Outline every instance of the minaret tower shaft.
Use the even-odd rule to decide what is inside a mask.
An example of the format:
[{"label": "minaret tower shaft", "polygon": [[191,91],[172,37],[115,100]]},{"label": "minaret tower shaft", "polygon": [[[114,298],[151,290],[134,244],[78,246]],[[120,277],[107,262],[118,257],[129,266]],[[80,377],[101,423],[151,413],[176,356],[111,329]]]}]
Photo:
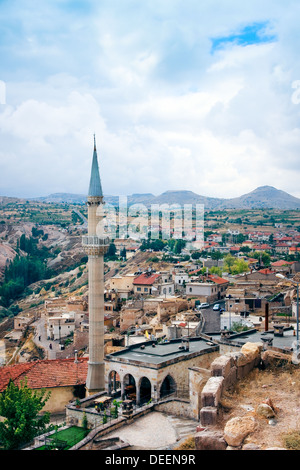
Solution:
[{"label": "minaret tower shaft", "polygon": [[103,220],[104,218],[104,204],[98,162],[95,137],[94,135],[94,148],[89,189],[87,200],[88,212],[88,235],[82,237],[82,244],[84,249],[88,256],[89,309],[89,353],[88,372],[86,382],[87,395],[91,395],[105,389],[104,354],[104,255],[108,248],[109,242],[109,238],[105,236]]}]

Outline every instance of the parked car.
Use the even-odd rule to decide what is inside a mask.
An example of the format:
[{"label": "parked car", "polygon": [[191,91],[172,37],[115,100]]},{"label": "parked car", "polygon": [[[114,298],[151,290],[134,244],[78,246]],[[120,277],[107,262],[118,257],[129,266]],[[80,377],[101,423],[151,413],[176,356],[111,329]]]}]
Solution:
[{"label": "parked car", "polygon": [[209,308],[209,304],[205,302],[203,304],[202,302],[199,306],[200,309],[205,308]]},{"label": "parked car", "polygon": [[215,311],[219,311],[221,307],[220,308],[220,304],[216,304],[213,306],[213,310]]}]

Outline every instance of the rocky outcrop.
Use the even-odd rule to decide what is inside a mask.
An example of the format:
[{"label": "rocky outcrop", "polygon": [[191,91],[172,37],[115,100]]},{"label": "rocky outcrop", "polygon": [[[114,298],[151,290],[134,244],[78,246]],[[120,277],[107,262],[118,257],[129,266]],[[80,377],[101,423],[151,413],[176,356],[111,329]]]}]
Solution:
[{"label": "rocky outcrop", "polygon": [[244,440],[247,436],[255,431],[256,424],[254,417],[250,416],[245,416],[243,417],[236,417],[229,420],[226,424],[224,430],[224,438],[228,445],[236,447],[240,446]]},{"label": "rocky outcrop", "polygon": [[291,363],[291,356],[277,351],[271,350],[266,350],[261,354],[261,358],[262,364],[265,367],[274,367],[283,366],[287,364]]},{"label": "rocky outcrop", "polygon": [[265,418],[270,419],[274,417],[275,415],[274,411],[272,408],[272,407],[265,403],[262,403],[257,406],[256,411],[257,415]]},{"label": "rocky outcrop", "polygon": [[225,440],[222,432],[216,431],[212,431],[205,429],[195,434],[195,446],[196,450],[226,450],[227,444]]}]

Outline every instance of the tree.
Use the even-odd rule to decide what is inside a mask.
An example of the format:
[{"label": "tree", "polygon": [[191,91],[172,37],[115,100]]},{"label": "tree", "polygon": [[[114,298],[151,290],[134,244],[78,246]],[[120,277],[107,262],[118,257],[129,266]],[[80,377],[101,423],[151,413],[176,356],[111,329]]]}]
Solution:
[{"label": "tree", "polygon": [[113,260],[117,259],[116,254],[116,247],[114,243],[112,243],[114,242],[110,243],[108,250],[105,256],[105,259],[112,260]]},{"label": "tree", "polygon": [[191,258],[195,260],[197,260],[201,257],[201,253],[198,251],[196,251],[192,253]]},{"label": "tree", "polygon": [[224,270],[231,274],[240,274],[240,273],[248,271],[249,268],[248,263],[241,259],[236,258],[231,255],[227,255],[224,259]]},{"label": "tree", "polygon": [[210,274],[214,274],[220,276],[221,278],[222,274],[222,268],[220,267],[216,267],[214,266],[210,268],[209,271]]},{"label": "tree", "polygon": [[262,262],[265,266],[269,266],[271,262],[271,256],[266,251],[262,252],[254,251],[256,252],[252,252],[248,255],[250,256],[257,259],[262,261]]},{"label": "tree", "polygon": [[28,443],[36,436],[46,431],[46,426],[50,420],[50,413],[48,412],[41,416],[38,414],[43,408],[50,396],[51,392],[47,392],[43,389],[38,391],[34,391],[28,387],[26,381],[21,383],[20,388],[10,380],[6,389],[0,396],[0,416],[4,418],[0,423],[0,439],[5,450],[16,450]]},{"label": "tree", "polygon": [[231,268],[235,262],[236,258],[235,258],[231,255],[229,254],[225,256],[224,261],[224,269],[228,271],[229,273],[231,272]]},{"label": "tree", "polygon": [[176,254],[180,254],[183,248],[185,248],[186,244],[186,241],[181,239],[177,239],[174,246],[174,253]]},{"label": "tree", "polygon": [[231,274],[240,274],[249,270],[249,267],[247,262],[241,259],[237,259],[231,268]]},{"label": "tree", "polygon": [[223,254],[219,251],[214,251],[211,253],[211,257],[213,260],[217,260],[217,262],[221,259],[223,258]]}]

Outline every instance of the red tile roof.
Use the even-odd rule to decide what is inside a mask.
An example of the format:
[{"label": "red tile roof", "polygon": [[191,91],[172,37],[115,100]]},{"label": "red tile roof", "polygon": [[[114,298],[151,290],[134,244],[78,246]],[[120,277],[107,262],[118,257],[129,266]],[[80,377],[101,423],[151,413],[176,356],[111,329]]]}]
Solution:
[{"label": "red tile roof", "polygon": [[0,367],[0,392],[6,389],[10,379],[18,386],[22,380],[24,382],[26,377],[28,387],[33,389],[48,388],[72,386],[81,384],[85,384],[86,380],[88,365],[88,358],[82,358],[78,359],[78,363],[74,363],[74,358],[70,359],[40,360],[27,363]]},{"label": "red tile roof", "polygon": [[284,260],[280,260],[272,263],[270,264],[274,267],[279,267],[284,266],[291,265],[295,262],[289,262]]},{"label": "red tile roof", "polygon": [[261,269],[257,272],[264,274],[273,274],[276,272],[268,268],[264,268],[262,269]]},{"label": "red tile roof", "polygon": [[191,271],[188,272],[188,275],[191,275],[199,273],[202,269],[203,268],[198,268],[198,269]]},{"label": "red tile roof", "polygon": [[133,284],[136,285],[152,285],[155,281],[156,279],[160,277],[160,275],[158,274],[150,274],[144,273],[134,279]]},{"label": "red tile roof", "polygon": [[209,274],[208,277],[208,279],[212,281],[217,284],[227,284],[230,282],[228,281],[227,280],[220,277],[216,275]]}]

